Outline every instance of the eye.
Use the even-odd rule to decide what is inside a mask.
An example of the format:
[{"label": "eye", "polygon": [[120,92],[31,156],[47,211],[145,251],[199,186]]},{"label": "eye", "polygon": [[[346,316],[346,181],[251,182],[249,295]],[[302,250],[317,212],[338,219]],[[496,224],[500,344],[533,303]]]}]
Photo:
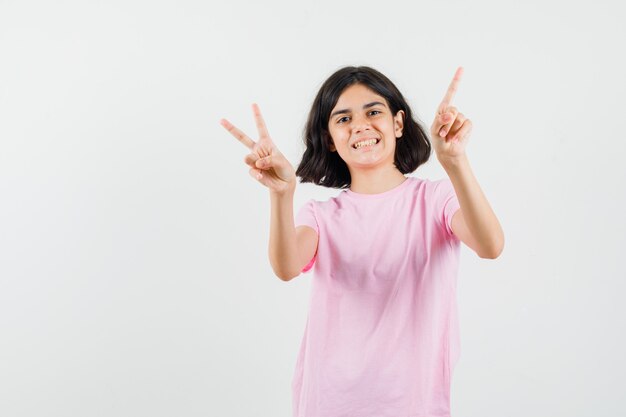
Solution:
[{"label": "eye", "polygon": [[346,120],[343,119],[348,119],[348,116],[344,116],[337,120],[337,123],[342,123]]},{"label": "eye", "polygon": [[375,115],[381,113],[379,110],[372,110],[370,113],[370,114]]}]

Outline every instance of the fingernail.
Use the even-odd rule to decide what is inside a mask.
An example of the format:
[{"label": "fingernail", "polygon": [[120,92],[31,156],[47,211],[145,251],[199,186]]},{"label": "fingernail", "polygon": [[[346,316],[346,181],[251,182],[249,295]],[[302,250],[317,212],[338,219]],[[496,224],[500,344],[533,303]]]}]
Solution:
[{"label": "fingernail", "polygon": [[444,137],[447,133],[444,129],[442,132],[441,130],[440,136]]}]

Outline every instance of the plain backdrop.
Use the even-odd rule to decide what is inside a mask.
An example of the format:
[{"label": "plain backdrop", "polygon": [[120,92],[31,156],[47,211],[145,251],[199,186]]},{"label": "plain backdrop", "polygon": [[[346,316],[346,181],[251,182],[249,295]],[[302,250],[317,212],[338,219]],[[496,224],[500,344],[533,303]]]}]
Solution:
[{"label": "plain backdrop", "polygon": [[[331,1],[302,2],[120,1],[0,1],[0,416],[72,416],[291,416],[291,380],[307,316],[312,271],[286,283],[275,277],[268,260],[269,191],[249,175],[244,158],[249,151],[218,124],[224,116],[256,139],[251,103],[259,103],[273,140],[295,167],[303,154],[302,130],[314,96],[324,80],[343,65],[370,65],[387,75],[406,96],[418,119],[428,127],[458,65],[466,69],[454,105],[475,123],[467,148],[472,169],[503,227],[507,243],[500,258],[485,261],[463,245],[458,283],[462,354],[452,380],[453,417],[625,416],[625,294],[624,252],[626,248],[624,99],[626,82],[624,7],[619,1],[431,1],[427,2]],[[294,212],[309,198],[324,200],[341,192],[308,184],[297,185]],[[411,176],[438,179],[447,175],[434,156]]]}]

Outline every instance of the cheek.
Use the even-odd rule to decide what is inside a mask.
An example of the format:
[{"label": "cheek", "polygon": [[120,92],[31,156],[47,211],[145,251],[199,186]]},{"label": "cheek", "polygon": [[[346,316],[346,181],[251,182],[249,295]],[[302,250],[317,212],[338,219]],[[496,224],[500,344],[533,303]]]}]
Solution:
[{"label": "cheek", "polygon": [[[346,137],[346,130],[339,127],[333,127],[329,129],[329,133],[331,137],[334,141],[340,141],[344,138]],[[349,137],[349,132],[348,135]]]},{"label": "cheek", "polygon": [[389,117],[387,118],[383,118],[379,119],[376,121],[376,125],[381,129],[385,129],[385,130],[389,129],[393,129],[395,125],[393,118]]}]

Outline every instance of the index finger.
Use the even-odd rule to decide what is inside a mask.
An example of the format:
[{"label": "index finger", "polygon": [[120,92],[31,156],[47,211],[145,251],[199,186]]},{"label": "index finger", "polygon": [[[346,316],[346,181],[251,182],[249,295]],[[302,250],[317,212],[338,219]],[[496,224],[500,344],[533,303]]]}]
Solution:
[{"label": "index finger", "polygon": [[438,109],[439,113],[443,113],[449,107],[456,92],[458,88],[463,71],[463,67],[458,67],[458,68],[449,86],[444,98],[440,104]]},{"label": "index finger", "polygon": [[236,138],[243,144],[248,148],[252,149],[256,143],[251,139],[244,133],[227,120],[222,118],[219,123],[225,128]]},{"label": "index finger", "polygon": [[269,134],[259,108],[258,104],[254,103],[253,102],[252,106],[255,119],[260,138],[269,138]]}]

